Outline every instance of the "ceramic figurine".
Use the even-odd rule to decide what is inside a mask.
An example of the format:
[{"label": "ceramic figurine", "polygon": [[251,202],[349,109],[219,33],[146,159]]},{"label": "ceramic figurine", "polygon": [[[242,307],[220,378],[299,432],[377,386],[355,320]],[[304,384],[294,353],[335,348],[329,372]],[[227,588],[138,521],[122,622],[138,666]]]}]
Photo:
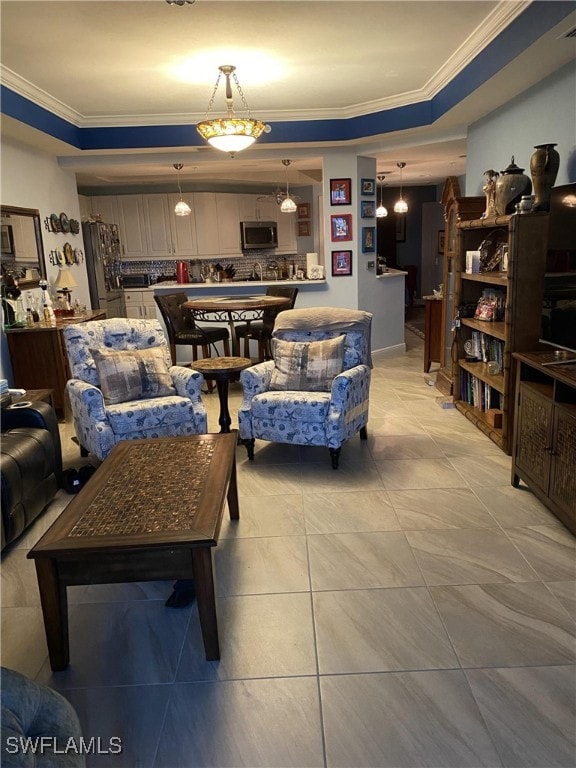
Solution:
[{"label": "ceramic figurine", "polygon": [[483,188],[486,198],[486,208],[481,217],[482,219],[494,217],[496,215],[495,202],[495,186],[499,173],[492,169],[490,169],[484,172],[484,176],[487,178]]}]

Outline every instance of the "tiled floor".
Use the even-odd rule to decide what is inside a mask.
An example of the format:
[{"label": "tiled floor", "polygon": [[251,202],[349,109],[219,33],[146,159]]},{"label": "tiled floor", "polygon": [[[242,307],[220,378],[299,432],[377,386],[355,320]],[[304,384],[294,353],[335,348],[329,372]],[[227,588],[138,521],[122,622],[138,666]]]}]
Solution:
[{"label": "tiled floor", "polygon": [[[176,768],[219,766],[388,768],[569,767],[576,765],[575,726],[576,585],[574,537],[524,488],[510,487],[510,461],[458,412],[441,408],[422,370],[422,340],[407,332],[408,354],[378,359],[373,373],[369,441],[353,440],[343,448],[340,470],[331,470],[327,451],[258,443],[255,463],[248,464],[243,447],[238,449],[241,520],[224,523],[215,558],[222,659],[205,663],[196,607],[178,610],[164,608],[171,583],[83,587],[70,590],[71,667],[53,675],[48,664],[33,564],[25,553],[70,499],[63,493],[2,562],[2,663],[59,689],[77,708],[86,737],[122,738],[123,754],[90,756],[89,766]],[[209,409],[209,428],[216,429],[217,400],[214,395],[205,398]],[[67,435],[67,455],[78,466],[78,455]],[[232,413],[241,395],[237,386],[232,393]]]}]

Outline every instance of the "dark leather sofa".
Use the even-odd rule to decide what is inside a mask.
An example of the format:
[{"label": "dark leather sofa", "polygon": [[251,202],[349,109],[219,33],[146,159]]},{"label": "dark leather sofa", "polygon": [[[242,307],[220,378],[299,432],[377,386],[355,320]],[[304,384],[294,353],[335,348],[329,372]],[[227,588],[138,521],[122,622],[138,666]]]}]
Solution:
[{"label": "dark leather sofa", "polygon": [[0,461],[1,471],[1,549],[13,542],[41,513],[52,500],[62,483],[62,460],[60,438],[56,415],[49,403],[39,402],[17,403],[1,409]]}]

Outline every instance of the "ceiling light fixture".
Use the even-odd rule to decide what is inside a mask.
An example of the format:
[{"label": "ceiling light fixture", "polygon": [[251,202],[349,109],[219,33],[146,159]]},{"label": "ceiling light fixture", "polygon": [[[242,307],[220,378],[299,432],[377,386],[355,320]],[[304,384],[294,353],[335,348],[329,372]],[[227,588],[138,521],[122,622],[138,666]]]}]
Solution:
[{"label": "ceiling light fixture", "polygon": [[288,167],[292,162],[288,159],[284,160],[281,160],[286,169],[286,197],[282,202],[279,210],[283,213],[292,213],[297,210],[297,206],[293,199],[290,196],[289,190]]},{"label": "ceiling light fixture", "polygon": [[399,214],[403,214],[407,213],[408,209],[408,205],[404,200],[402,194],[402,171],[406,164],[405,162],[398,162],[397,166],[400,170],[400,196],[399,200],[395,203],[394,207],[394,211]]},{"label": "ceiling light fixture", "polygon": [[382,196],[383,187],[383,183],[385,179],[385,175],[382,174],[377,176],[378,181],[380,182],[380,203],[376,210],[376,218],[382,218],[388,216],[388,212],[386,208],[383,203]]},{"label": "ceiling light fixture", "polygon": [[172,165],[176,170],[178,174],[178,190],[180,195],[180,199],[174,208],[174,212],[176,216],[187,216],[191,214],[191,209],[187,203],[183,200],[182,196],[182,192],[180,182],[180,172],[183,167],[183,163],[176,163]]},{"label": "ceiling light fixture", "polygon": [[[232,155],[250,146],[264,132],[270,132],[270,126],[250,117],[250,111],[237,77],[235,73],[235,65],[222,65],[206,111],[206,119],[197,125],[197,130],[206,141],[219,150],[228,152]],[[214,100],[222,74],[226,79],[225,95],[227,110],[226,117],[209,119],[209,115],[212,109]],[[249,115],[245,118],[237,117],[234,112],[230,77],[233,77],[244,108]]]},{"label": "ceiling light fixture", "polygon": [[167,4],[172,5],[182,6],[186,4],[194,4],[195,0],[165,0]]}]

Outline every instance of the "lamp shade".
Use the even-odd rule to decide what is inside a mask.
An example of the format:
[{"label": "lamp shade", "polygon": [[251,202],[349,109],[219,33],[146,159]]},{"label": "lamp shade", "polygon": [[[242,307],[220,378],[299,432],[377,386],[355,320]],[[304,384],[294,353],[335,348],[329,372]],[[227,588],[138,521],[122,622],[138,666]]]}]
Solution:
[{"label": "lamp shade", "polygon": [[175,206],[174,212],[176,216],[187,216],[191,214],[191,209],[185,201],[181,199]]},{"label": "lamp shade", "polygon": [[65,267],[61,267],[56,278],[54,285],[57,289],[68,289],[76,287],[78,285],[70,270]]},{"label": "lamp shade", "polygon": [[297,206],[293,199],[288,196],[283,200],[281,204],[280,209],[282,213],[292,213],[297,210]]}]

